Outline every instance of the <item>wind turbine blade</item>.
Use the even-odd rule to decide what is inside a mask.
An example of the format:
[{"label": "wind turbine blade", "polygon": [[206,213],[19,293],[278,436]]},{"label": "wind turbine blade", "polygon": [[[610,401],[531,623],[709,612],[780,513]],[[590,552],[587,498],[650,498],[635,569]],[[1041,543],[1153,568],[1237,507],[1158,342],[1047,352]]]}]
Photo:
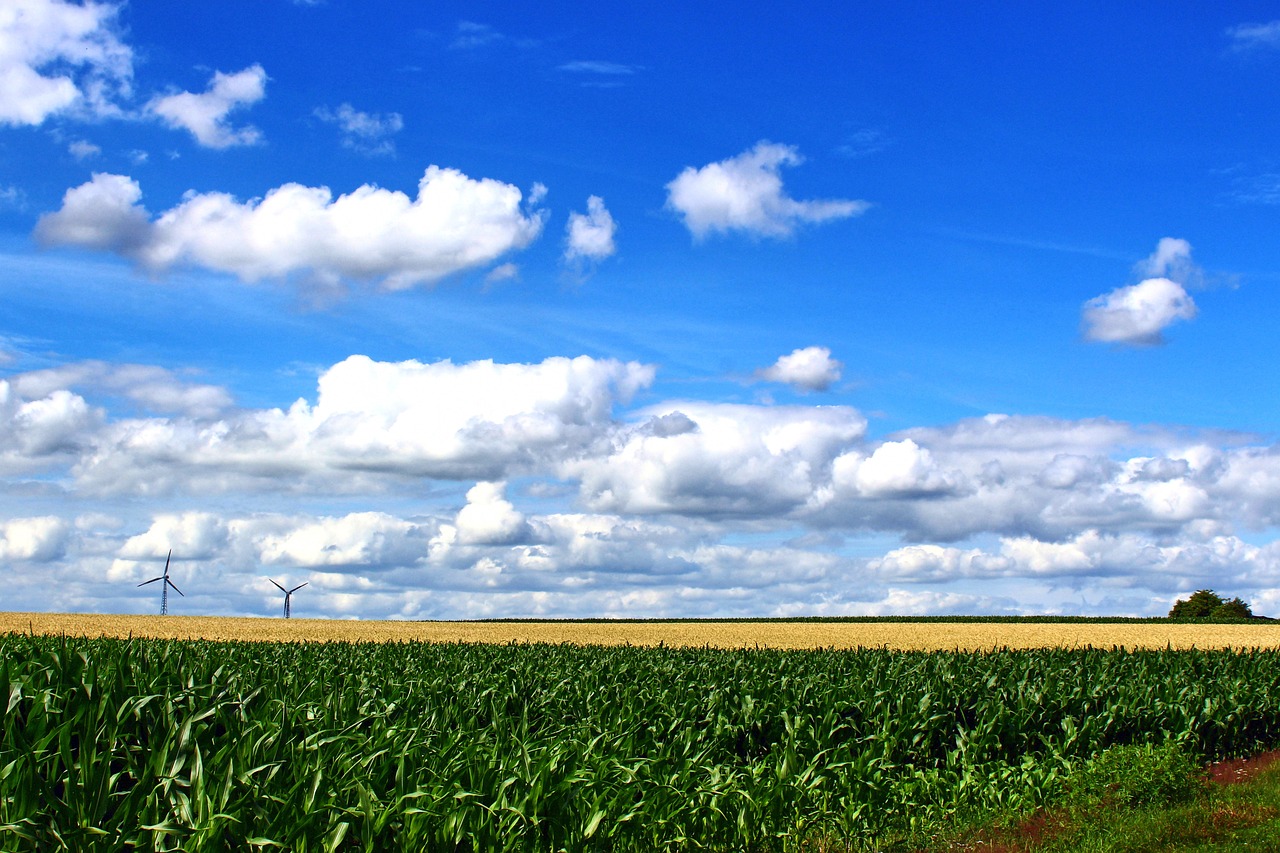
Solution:
[{"label": "wind turbine blade", "polygon": [[172,581],[165,577],[165,581],[167,582],[168,586],[172,588],[176,591],[182,596],[185,597],[185,596],[176,586]]},{"label": "wind turbine blade", "polygon": [[283,592],[289,592],[283,587],[272,579],[269,579],[271,583]]},{"label": "wind turbine blade", "polygon": [[164,576],[167,577],[172,553],[172,550],[170,549],[166,558],[166,562],[164,572]]},{"label": "wind turbine blade", "polygon": [[310,582],[305,582],[292,589],[287,591],[289,595],[307,585]]},{"label": "wind turbine blade", "polygon": [[143,582],[137,585],[140,587],[157,581],[166,580],[163,576],[155,578]]}]

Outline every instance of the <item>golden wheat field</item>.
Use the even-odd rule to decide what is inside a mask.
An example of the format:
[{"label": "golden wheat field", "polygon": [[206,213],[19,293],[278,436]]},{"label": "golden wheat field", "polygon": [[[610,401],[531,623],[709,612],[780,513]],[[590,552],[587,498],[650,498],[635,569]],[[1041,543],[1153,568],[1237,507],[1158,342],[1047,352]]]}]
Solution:
[{"label": "golden wheat field", "polygon": [[995,648],[1092,647],[1159,648],[1280,648],[1280,622],[1236,625],[1197,625],[1150,623],[1085,624],[909,623],[727,622],[453,622],[353,621],[303,619],[25,613],[0,613],[0,633],[25,633],[190,639],[279,641],[418,641],[481,643],[559,643],[654,646],[806,648],[885,647],[906,650],[978,650]]}]

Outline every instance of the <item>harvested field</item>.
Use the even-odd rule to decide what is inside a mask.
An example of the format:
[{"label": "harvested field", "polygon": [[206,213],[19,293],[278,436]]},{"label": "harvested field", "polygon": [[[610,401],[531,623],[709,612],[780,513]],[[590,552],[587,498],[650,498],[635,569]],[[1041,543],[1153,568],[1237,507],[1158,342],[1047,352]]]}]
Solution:
[{"label": "harvested field", "polygon": [[922,623],[740,622],[420,622],[208,617],[26,613],[0,613],[0,633],[66,634],[93,637],[99,636],[262,641],[408,641],[484,643],[571,643],[580,644],[738,648],[755,646],[780,649],[882,647],[905,650],[960,650],[1098,647],[1153,648],[1280,648],[1280,623],[1195,625],[1159,623]]}]

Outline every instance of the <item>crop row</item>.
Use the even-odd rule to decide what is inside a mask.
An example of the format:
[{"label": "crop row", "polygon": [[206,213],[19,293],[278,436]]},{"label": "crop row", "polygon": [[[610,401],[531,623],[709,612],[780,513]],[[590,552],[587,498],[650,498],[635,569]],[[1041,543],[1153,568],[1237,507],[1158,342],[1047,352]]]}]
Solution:
[{"label": "crop row", "polygon": [[556,645],[283,644],[57,638],[0,635],[0,684],[5,690],[0,737],[0,849],[51,849],[528,850],[798,849],[806,841],[858,849],[942,824],[964,810],[1037,803],[1055,792],[1069,769],[1110,745],[1172,739],[1207,758],[1241,754],[1280,742],[1280,652],[1052,650],[949,653],[679,649]]}]

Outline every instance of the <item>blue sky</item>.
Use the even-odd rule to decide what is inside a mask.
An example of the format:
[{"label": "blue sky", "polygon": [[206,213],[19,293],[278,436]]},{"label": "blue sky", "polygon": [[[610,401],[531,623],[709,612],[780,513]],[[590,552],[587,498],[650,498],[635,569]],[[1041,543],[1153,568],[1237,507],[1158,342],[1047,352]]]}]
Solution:
[{"label": "blue sky", "polygon": [[699,2],[652,12],[626,6],[240,1],[174,4],[14,0],[0,11],[0,567],[7,609],[148,612],[158,604],[135,584],[155,576],[172,548],[179,612],[262,616],[279,611],[277,582],[310,585],[293,603],[297,616],[404,618],[507,616],[741,616],[912,613],[1164,613],[1175,598],[1205,586],[1280,612],[1280,467],[1276,345],[1280,21],[1266,4],[962,4],[810,4],[794,12]]}]

